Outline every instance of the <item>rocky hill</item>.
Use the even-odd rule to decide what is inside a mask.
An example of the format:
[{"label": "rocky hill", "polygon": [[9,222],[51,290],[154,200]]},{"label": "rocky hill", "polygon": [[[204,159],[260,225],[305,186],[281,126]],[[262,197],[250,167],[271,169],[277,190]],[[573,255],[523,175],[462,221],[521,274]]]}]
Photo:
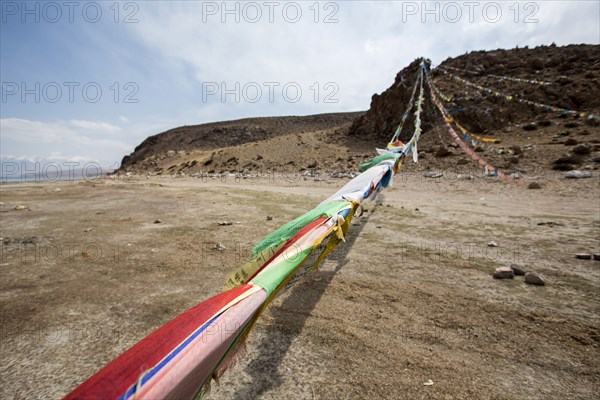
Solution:
[{"label": "rocky hill", "polygon": [[[596,120],[563,115],[484,93],[454,80],[444,70],[479,85],[537,102],[580,111],[600,113],[600,45],[573,45],[562,47],[551,45],[534,48],[472,52],[446,60],[432,69],[432,76],[438,88],[452,100],[445,103],[459,122],[472,132],[498,138],[500,151],[484,155],[495,166],[527,173],[535,169],[564,170],[579,168],[597,169],[600,161],[600,129]],[[148,138],[123,160],[121,171],[142,171],[157,174],[172,174],[235,172],[272,169],[294,172],[315,168],[325,171],[353,171],[361,161],[373,155],[373,147],[383,146],[396,128],[408,103],[420,60],[415,60],[397,74],[392,85],[382,93],[373,95],[369,110],[364,113],[329,114],[301,117],[256,118],[176,128]],[[423,112],[422,161],[418,167],[407,162],[407,169],[444,168],[469,165],[470,161],[456,146],[444,127],[442,118],[432,105],[427,94]],[[542,81],[549,83],[544,85],[500,79],[496,76]],[[412,116],[406,124],[402,139],[406,139],[413,133]]]},{"label": "rocky hill", "polygon": [[157,166],[162,166],[161,161],[172,157],[176,154],[181,155],[200,153],[204,151],[238,146],[250,143],[269,140],[284,135],[294,135],[330,129],[350,124],[360,113],[335,113],[303,116],[267,117],[252,118],[179,127],[149,137],[136,147],[133,153],[123,158],[121,165],[121,170],[157,170]]}]

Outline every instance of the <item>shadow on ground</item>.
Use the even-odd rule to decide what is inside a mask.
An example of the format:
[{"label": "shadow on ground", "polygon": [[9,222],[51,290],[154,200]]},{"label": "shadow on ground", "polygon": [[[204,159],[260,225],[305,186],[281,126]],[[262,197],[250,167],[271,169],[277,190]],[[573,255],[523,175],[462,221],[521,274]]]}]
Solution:
[{"label": "shadow on ground", "polygon": [[275,306],[271,312],[272,322],[268,333],[258,345],[258,353],[248,365],[245,370],[253,381],[235,394],[234,400],[244,400],[258,397],[267,392],[280,386],[283,382],[279,369],[281,363],[292,343],[302,330],[312,311],[337,273],[348,261],[347,256],[368,221],[369,217],[359,218],[354,218],[354,222],[360,221],[360,226],[352,226],[346,238],[346,242],[341,244],[329,255],[328,259],[338,261],[333,271],[319,271],[319,280],[311,280],[310,285],[302,281],[293,287],[281,303]]}]

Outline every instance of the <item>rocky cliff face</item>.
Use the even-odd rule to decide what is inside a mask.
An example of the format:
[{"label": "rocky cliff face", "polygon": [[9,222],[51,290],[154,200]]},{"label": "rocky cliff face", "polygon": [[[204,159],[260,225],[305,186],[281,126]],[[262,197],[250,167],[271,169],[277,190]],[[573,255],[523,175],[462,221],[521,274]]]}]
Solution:
[{"label": "rocky cliff face", "polygon": [[[597,111],[600,106],[600,45],[574,45],[563,47],[551,45],[532,49],[524,48],[505,50],[471,52],[455,58],[450,58],[441,63],[441,67],[452,67],[470,71],[466,72],[450,70],[450,72],[474,83],[538,102],[583,111]],[[489,95],[482,95],[479,91],[456,82],[448,75],[434,69],[433,76],[439,88],[447,95],[458,99],[446,106],[454,110],[457,120],[473,131],[484,133],[505,128],[510,125],[526,121],[540,114],[541,110],[515,102],[508,102],[500,98]],[[415,60],[397,74],[394,82],[384,93],[373,95],[369,110],[364,115],[357,118],[350,129],[350,135],[379,140],[389,138],[397,126],[409,100],[419,60]],[[548,81],[550,85],[541,85],[497,79],[489,75],[499,75],[527,79]],[[424,119],[425,129],[440,118],[426,105]]]}]

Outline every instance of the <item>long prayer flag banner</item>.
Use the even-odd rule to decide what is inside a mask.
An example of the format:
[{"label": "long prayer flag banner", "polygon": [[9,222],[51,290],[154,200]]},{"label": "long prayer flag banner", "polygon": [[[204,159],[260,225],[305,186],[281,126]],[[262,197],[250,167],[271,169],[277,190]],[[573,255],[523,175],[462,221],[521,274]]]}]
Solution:
[{"label": "long prayer flag banner", "polygon": [[516,95],[506,94],[496,90],[473,83],[458,76],[448,72],[442,69],[442,73],[451,77],[456,81],[463,84],[477,89],[483,92],[493,95],[497,97],[501,97],[508,101],[515,101],[548,111],[559,112],[568,115],[577,116],[581,118],[594,119],[600,120],[600,116],[597,116],[590,112],[585,112],[563,108],[536,102],[526,99],[521,98]]},{"label": "long prayer flag banner", "polygon": [[494,78],[500,80],[506,81],[526,83],[538,85],[547,86],[552,84],[551,82],[535,80],[533,79],[520,78],[498,75],[486,73],[482,70],[481,72],[463,69],[457,68],[456,67],[437,65],[436,69],[448,70],[452,70],[462,72],[483,76]]}]

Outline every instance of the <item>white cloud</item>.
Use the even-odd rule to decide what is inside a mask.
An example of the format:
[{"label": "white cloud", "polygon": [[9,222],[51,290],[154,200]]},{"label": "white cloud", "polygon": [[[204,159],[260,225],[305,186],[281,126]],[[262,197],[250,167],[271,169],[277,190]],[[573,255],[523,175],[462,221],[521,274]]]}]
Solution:
[{"label": "white cloud", "polygon": [[121,128],[106,122],[97,121],[75,120],[69,120],[70,125],[76,128],[81,128],[89,130],[95,130],[104,132],[109,133],[115,133],[121,131]]},{"label": "white cloud", "polygon": [[86,160],[111,160],[116,156],[120,157],[133,149],[134,145],[110,138],[86,136],[90,130],[104,130],[110,125],[112,130],[121,129],[103,122],[77,121],[58,121],[48,122],[14,118],[2,118],[0,122],[2,149],[10,149],[11,153],[22,154],[36,153],[38,157],[46,159],[69,160],[81,161]]},{"label": "white cloud", "polygon": [[[305,91],[301,101],[294,104],[262,103],[257,114],[272,115],[273,111],[302,113],[318,109],[322,112],[367,108],[372,94],[387,89],[398,71],[419,56],[427,56],[437,63],[449,56],[455,56],[470,50],[512,48],[516,46],[547,44],[560,41],[595,42],[600,34],[598,24],[598,6],[593,2],[555,2],[537,3],[539,10],[525,9],[525,3],[519,3],[519,15],[509,8],[514,2],[503,2],[501,16],[497,22],[493,22],[495,9],[490,9],[484,17],[484,2],[474,9],[474,22],[469,21],[468,8],[461,1],[462,17],[457,23],[444,22],[442,12],[439,24],[435,22],[435,15],[424,14],[423,2],[413,2],[419,9],[415,15],[404,15],[406,2],[338,2],[339,9],[335,16],[340,22],[334,24],[314,23],[313,3],[302,3],[303,18],[297,23],[288,23],[282,17],[282,2],[274,14],[275,23],[268,23],[265,6],[262,19],[257,23],[245,22],[243,12],[239,23],[234,22],[234,15],[219,13],[202,17],[202,2],[170,2],[148,3],[144,6],[144,20],[131,26],[139,40],[174,64],[178,62],[188,69],[189,78],[196,81],[196,89],[201,82],[226,82],[230,89],[234,83],[263,82],[298,82]],[[308,88],[316,82],[323,85],[331,80],[339,86],[338,104],[314,103],[313,92]],[[216,96],[210,99],[221,109],[220,117],[233,117],[231,104],[225,104]],[[234,107],[236,113],[247,114],[244,110],[255,110],[255,106],[245,101],[244,107]],[[524,20],[533,10],[539,22],[525,24]],[[427,2],[426,6],[431,11],[437,3],[441,11],[444,2]],[[324,3],[319,3],[321,21],[331,10],[323,10]],[[225,3],[212,3],[220,9]],[[228,4],[232,9],[238,2]]]}]

